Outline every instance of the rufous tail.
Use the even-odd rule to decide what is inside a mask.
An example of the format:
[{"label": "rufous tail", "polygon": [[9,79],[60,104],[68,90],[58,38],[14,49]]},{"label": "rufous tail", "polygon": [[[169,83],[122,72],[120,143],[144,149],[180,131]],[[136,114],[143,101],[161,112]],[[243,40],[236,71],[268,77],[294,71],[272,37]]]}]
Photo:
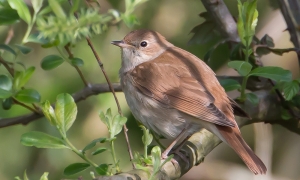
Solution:
[{"label": "rufous tail", "polygon": [[264,164],[261,160],[252,150],[246,143],[242,137],[238,127],[233,127],[235,128],[230,127],[220,126],[217,125],[217,128],[222,136],[224,142],[224,139],[228,145],[232,147],[237,154],[238,154],[248,167],[254,174],[265,174],[267,170],[266,166]]}]

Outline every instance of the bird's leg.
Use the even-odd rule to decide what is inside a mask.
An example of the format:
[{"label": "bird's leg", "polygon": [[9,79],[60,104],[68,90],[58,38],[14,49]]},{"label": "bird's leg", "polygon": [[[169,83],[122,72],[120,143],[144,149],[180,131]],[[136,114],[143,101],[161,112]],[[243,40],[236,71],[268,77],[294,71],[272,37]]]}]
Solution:
[{"label": "bird's leg", "polygon": [[182,131],[176,138],[167,148],[162,154],[161,156],[164,160],[165,159],[167,158],[169,153],[172,149],[183,136],[187,130],[187,127],[185,127]]}]

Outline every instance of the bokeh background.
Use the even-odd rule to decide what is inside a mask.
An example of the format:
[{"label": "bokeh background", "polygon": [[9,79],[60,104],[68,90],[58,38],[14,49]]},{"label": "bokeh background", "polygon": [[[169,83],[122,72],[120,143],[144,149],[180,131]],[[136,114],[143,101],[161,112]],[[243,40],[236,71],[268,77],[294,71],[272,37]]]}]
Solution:
[{"label": "bokeh background", "polygon": [[[300,137],[277,125],[256,124],[247,126],[241,129],[243,136],[249,145],[254,148],[256,152],[268,166],[269,172],[264,176],[254,176],[247,168],[235,153],[226,144],[221,144],[208,155],[203,163],[195,167],[188,173],[181,178],[182,180],[221,179],[227,180],[240,179],[246,180],[250,179],[261,180],[293,180],[300,179],[300,160],[298,155],[300,151]],[[201,59],[208,50],[211,44],[187,46],[187,42],[193,36],[189,32],[197,25],[204,21],[197,15],[205,10],[200,0],[150,0],[137,8],[135,13],[141,23],[133,28],[129,28],[122,24],[118,27],[110,27],[107,32],[91,38],[98,52],[106,70],[112,82],[119,82],[118,73],[120,66],[120,49],[110,44],[111,40],[121,40],[130,30],[144,28],[151,29],[159,32],[175,45],[192,53]],[[20,137],[23,133],[34,130],[59,136],[54,127],[50,126],[46,119],[42,118],[25,126],[17,125],[0,129],[0,180],[12,179],[16,176],[22,176],[25,169],[30,179],[39,179],[43,172],[49,172],[49,179],[75,179],[80,175],[89,180],[89,170],[71,177],[64,177],[63,170],[69,164],[83,161],[69,150],[38,149],[33,147],[26,147],[20,144]],[[59,54],[54,48],[46,49],[29,44],[35,50],[26,56],[22,55],[17,58],[28,66],[36,66],[36,72],[26,87],[32,87],[38,90],[42,96],[42,101],[47,100],[54,102],[56,95],[60,93],[74,93],[81,90],[84,86],[75,69],[66,63],[51,71],[45,71],[41,69],[40,64],[42,58],[50,54]],[[118,112],[111,92],[96,96],[92,96],[77,104],[79,113],[75,123],[68,133],[70,139],[77,148],[82,148],[92,140],[101,137],[105,137],[109,134],[104,124],[100,121],[98,114],[100,110],[104,111],[111,106],[114,114]],[[267,33],[274,39],[276,48],[284,48],[293,46],[289,41],[290,36],[286,30],[286,25],[279,9],[272,9],[269,1],[258,1],[259,18],[256,35],[260,38]],[[95,59],[85,40],[77,43],[73,50],[75,56],[83,59],[85,64],[81,69],[87,80],[91,83],[105,83],[105,80]],[[142,152],[141,131],[131,114],[126,103],[123,93],[117,93],[124,113],[129,118],[128,125],[130,142],[134,151]],[[299,67],[295,53],[288,53],[283,56],[271,55],[265,56],[262,60],[265,65],[281,66],[292,71],[294,78],[298,77]],[[116,141],[117,156],[120,160],[121,168],[125,171],[131,168],[124,138],[122,132]],[[103,14],[113,7],[119,10],[124,9],[124,1],[116,0],[99,0]],[[11,110],[7,111],[0,109],[0,119],[26,114],[31,112],[15,105]],[[14,27],[14,36],[10,44],[19,43],[25,32],[26,23],[22,23]],[[92,158],[99,164],[112,162],[109,151]],[[233,16],[237,16],[237,1],[224,0]],[[238,75],[224,66],[216,70],[219,75]],[[0,26],[0,42],[4,42],[10,27]],[[0,74],[8,74],[4,68],[0,67]]]}]

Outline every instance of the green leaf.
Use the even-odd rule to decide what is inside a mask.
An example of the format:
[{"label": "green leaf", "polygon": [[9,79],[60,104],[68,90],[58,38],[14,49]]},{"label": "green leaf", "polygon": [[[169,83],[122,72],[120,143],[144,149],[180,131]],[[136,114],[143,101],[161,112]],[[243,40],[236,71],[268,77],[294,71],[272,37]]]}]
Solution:
[{"label": "green leaf", "polygon": [[42,109],[43,113],[48,120],[49,120],[50,124],[56,126],[56,116],[54,110],[49,101],[46,100],[42,105]]},{"label": "green leaf", "polygon": [[48,0],[49,6],[50,6],[57,17],[64,19],[66,18],[66,16],[61,6],[57,0]]},{"label": "green leaf", "polygon": [[112,138],[119,134],[121,132],[123,125],[127,122],[127,118],[119,115],[118,113],[116,116],[115,115],[112,121],[111,132],[110,130],[111,137],[109,138]]},{"label": "green leaf", "polygon": [[2,106],[4,110],[8,110],[12,107],[13,103],[13,99],[10,97],[9,98],[3,99]]},{"label": "green leaf", "polygon": [[13,24],[18,22],[20,18],[16,10],[9,8],[0,8],[0,25],[8,25]]},{"label": "green leaf", "polygon": [[27,69],[23,72],[24,71],[15,71],[13,84],[13,88],[14,90],[18,90],[22,87],[28,82],[35,70],[35,67],[33,66]]},{"label": "green leaf", "polygon": [[13,49],[8,45],[4,44],[0,44],[0,49],[2,49],[9,52],[14,55],[16,56],[18,54],[13,50],[15,49]]},{"label": "green leaf", "polygon": [[101,147],[97,149],[90,154],[95,155],[96,155],[101,153],[107,150],[107,148],[103,147]]},{"label": "green leaf", "polygon": [[238,0],[238,15],[237,26],[238,32],[240,39],[244,45],[246,44],[245,39],[245,27],[244,27],[246,22],[245,21],[244,16],[243,5],[240,0]]},{"label": "green leaf", "polygon": [[12,82],[10,78],[8,76],[4,75],[0,75],[0,89],[4,90],[9,91],[12,89]]},{"label": "green leaf", "polygon": [[283,92],[286,100],[288,101],[292,99],[299,91],[299,85],[297,81],[296,80],[292,80],[294,81],[286,82],[284,83],[283,88]]},{"label": "green leaf", "polygon": [[55,68],[62,64],[64,61],[65,60],[61,57],[57,55],[49,55],[47,56],[42,59],[41,66],[44,70],[50,70]]},{"label": "green leaf", "polygon": [[241,0],[238,0],[238,9],[239,15],[237,24],[238,32],[238,33],[243,45],[248,46],[252,43],[252,39],[255,33],[255,28],[257,24],[258,16],[258,11],[256,10],[257,2],[256,0],[250,1],[252,2],[247,1],[242,4],[240,1]]},{"label": "green leaf", "polygon": [[281,108],[281,118],[284,120],[290,120],[292,117],[289,111],[283,108]]},{"label": "green leaf", "polygon": [[211,20],[210,21],[206,21],[203,23],[195,27],[191,30],[191,33],[194,33],[193,37],[189,40],[188,45],[203,44],[205,44],[209,42],[219,40],[220,38],[220,36],[217,30],[217,26],[215,22]]},{"label": "green leaf", "polygon": [[48,43],[48,40],[47,40],[41,36],[39,32],[34,33],[30,34],[28,38],[27,37],[26,42],[32,42],[40,44],[44,44]]},{"label": "green leaf", "polygon": [[82,151],[83,155],[85,152],[86,151],[92,148],[96,145],[97,142],[102,143],[106,142],[106,138],[100,138],[96,139],[91,142],[87,145],[86,145]]},{"label": "green leaf", "polygon": [[292,80],[292,76],[291,72],[280,67],[274,67],[268,66],[270,67],[260,67],[256,68],[250,72],[248,76],[257,76],[261,77],[268,78],[275,81],[290,81]]},{"label": "green leaf", "polygon": [[15,9],[18,13],[18,14],[20,17],[22,19],[28,24],[32,23],[31,22],[31,16],[29,10],[27,6],[24,2],[23,0],[8,0],[8,2],[12,9]]},{"label": "green leaf", "polygon": [[70,13],[72,15],[78,10],[79,6],[81,0],[74,0],[73,4],[71,8]]},{"label": "green leaf", "polygon": [[27,177],[26,169],[24,172],[23,179],[25,180],[29,180],[28,175]]},{"label": "green leaf", "polygon": [[255,51],[257,55],[261,56],[266,55],[270,53],[271,53],[271,52],[270,48],[261,46],[259,47],[257,47]]},{"label": "green leaf", "polygon": [[76,118],[77,114],[77,107],[72,96],[68,94],[64,93],[63,94],[59,94],[56,99],[55,109],[55,113],[57,122],[57,124],[65,134],[68,130],[73,124]]},{"label": "green leaf", "polygon": [[208,62],[212,54],[215,49],[213,46],[212,48],[207,51],[204,56],[203,59],[204,62]]},{"label": "green leaf", "polygon": [[208,65],[214,70],[218,69],[219,68],[225,64],[228,60],[229,56],[229,49],[227,44],[225,43],[220,43],[222,44],[218,44],[216,48],[215,48],[210,56],[210,60],[208,61]]},{"label": "green leaf", "polygon": [[280,49],[273,49],[269,48],[269,50],[273,53],[277,55],[284,55],[282,54],[287,53],[293,51],[294,51],[298,53],[299,51],[300,50],[296,48],[292,48]]},{"label": "green leaf", "polygon": [[231,79],[222,79],[219,81],[221,85],[222,85],[226,92],[238,89],[242,88],[241,87],[240,83],[238,81]]},{"label": "green leaf", "polygon": [[108,164],[100,164],[99,166],[95,168],[97,173],[100,175],[107,175],[108,173]]},{"label": "green leaf", "polygon": [[19,91],[14,95],[14,99],[15,98],[19,101],[25,103],[35,103],[40,102],[41,97],[40,96],[40,95],[36,90],[32,89],[23,89]]},{"label": "green leaf", "polygon": [[48,172],[44,172],[40,179],[41,180],[48,180],[48,175],[49,173]]},{"label": "green leaf", "polygon": [[16,180],[23,180],[18,176],[14,177],[15,179]]},{"label": "green leaf", "polygon": [[32,50],[32,48],[22,45],[15,45],[21,52],[23,54],[27,54],[31,52]]},{"label": "green leaf", "polygon": [[72,164],[68,166],[64,169],[64,175],[69,176],[80,172],[88,168],[89,166],[90,168],[90,164],[84,163],[76,163]]},{"label": "green leaf", "polygon": [[13,85],[13,89],[16,91],[20,89],[21,88],[20,83],[21,82],[24,75],[24,72],[22,71],[15,71],[14,74]]},{"label": "green leaf", "polygon": [[262,39],[261,37],[260,44],[265,45],[267,45],[269,47],[274,47],[275,45],[273,40],[272,37],[271,37],[267,34],[265,34],[265,37],[264,35]]},{"label": "green leaf", "polygon": [[35,14],[37,14],[40,10],[43,4],[43,0],[31,0],[31,1]]},{"label": "green leaf", "polygon": [[142,128],[143,132],[142,140],[143,144],[147,146],[150,145],[153,139],[153,137],[151,133],[150,133],[148,129],[144,128],[146,127],[142,125],[139,126]]},{"label": "green leaf", "polygon": [[252,104],[257,105],[259,102],[259,98],[255,95],[257,94],[252,93],[248,93],[247,92],[246,97]]},{"label": "green leaf", "polygon": [[25,133],[21,136],[21,144],[25,145],[26,146],[34,146],[38,148],[48,148],[57,149],[70,148],[66,146],[65,146],[64,142],[60,139],[56,137],[44,133],[42,132],[33,131]]},{"label": "green leaf", "polygon": [[84,65],[84,61],[82,59],[78,58],[72,58],[71,60],[71,64],[74,66],[83,66]]},{"label": "green leaf", "polygon": [[153,171],[154,175],[158,172],[161,166],[161,151],[160,147],[156,146],[151,150],[153,151],[151,151],[153,166]]},{"label": "green leaf", "polygon": [[230,61],[229,63],[228,61],[228,66],[238,71],[238,72],[241,76],[245,76],[248,75],[252,68],[252,65],[250,63],[243,61]]},{"label": "green leaf", "polygon": [[13,94],[12,92],[2,89],[0,89],[0,99],[3,99],[11,97]]}]

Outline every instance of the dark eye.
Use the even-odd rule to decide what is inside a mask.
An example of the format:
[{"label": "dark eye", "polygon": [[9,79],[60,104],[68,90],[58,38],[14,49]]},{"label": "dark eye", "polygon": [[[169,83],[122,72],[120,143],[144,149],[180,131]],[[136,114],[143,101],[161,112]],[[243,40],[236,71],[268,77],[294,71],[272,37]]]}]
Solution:
[{"label": "dark eye", "polygon": [[140,46],[145,47],[147,46],[147,42],[146,41],[142,41],[140,44]]}]

